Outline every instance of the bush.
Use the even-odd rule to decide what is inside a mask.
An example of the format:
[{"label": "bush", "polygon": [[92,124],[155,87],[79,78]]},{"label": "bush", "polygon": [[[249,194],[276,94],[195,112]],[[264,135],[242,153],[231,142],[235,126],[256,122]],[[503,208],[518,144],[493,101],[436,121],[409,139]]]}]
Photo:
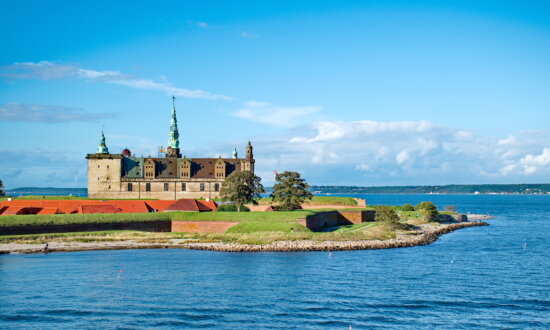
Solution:
[{"label": "bush", "polygon": [[437,210],[436,206],[431,202],[427,201],[424,201],[417,204],[416,209],[417,210],[419,211],[423,209],[432,210]]},{"label": "bush", "polygon": [[401,208],[402,211],[415,211],[415,207],[413,205],[409,204],[404,204]]},{"label": "bush", "polygon": [[426,221],[435,221],[437,217],[438,213],[436,206],[432,203],[428,201],[425,201],[418,204],[417,204],[416,208],[420,217]]},{"label": "bush", "polygon": [[404,229],[407,225],[402,224],[398,215],[394,209],[389,206],[385,205],[376,205],[375,210],[376,214],[375,215],[376,221],[380,221],[389,226],[392,230],[397,229]]},{"label": "bush", "polygon": [[[222,204],[221,206],[220,204],[216,210],[218,212],[238,212],[238,205],[236,204]],[[249,212],[250,210],[245,206],[241,206],[240,212]]]}]

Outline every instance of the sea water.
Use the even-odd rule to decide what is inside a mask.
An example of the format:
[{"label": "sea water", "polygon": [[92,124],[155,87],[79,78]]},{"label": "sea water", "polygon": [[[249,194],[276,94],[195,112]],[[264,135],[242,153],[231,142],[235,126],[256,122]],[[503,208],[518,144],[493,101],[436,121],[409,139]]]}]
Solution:
[{"label": "sea water", "polygon": [[0,328],[211,328],[252,329],[275,328],[317,328],[350,329],[398,327],[413,328],[550,328],[550,196],[506,195],[358,195],[371,204],[403,204],[431,200],[440,208],[451,205],[461,212],[488,213],[494,216],[488,227],[467,228],[445,235],[429,246],[384,250],[325,252],[265,253],[231,253],[175,249],[99,251],[0,256]]}]

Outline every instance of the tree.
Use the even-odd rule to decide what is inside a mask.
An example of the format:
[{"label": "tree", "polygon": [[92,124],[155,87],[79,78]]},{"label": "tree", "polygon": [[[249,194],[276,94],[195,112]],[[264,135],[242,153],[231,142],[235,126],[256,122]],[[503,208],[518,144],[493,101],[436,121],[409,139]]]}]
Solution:
[{"label": "tree", "polygon": [[427,221],[435,221],[438,214],[438,213],[437,209],[433,203],[426,201],[420,203],[416,206],[416,210],[417,210],[420,217]]},{"label": "tree", "polygon": [[393,230],[397,229],[401,229],[405,227],[400,221],[398,214],[390,206],[384,205],[377,205],[373,208],[375,208],[375,215],[376,221],[382,222],[388,226]]},{"label": "tree", "polygon": [[5,195],[4,191],[4,187],[2,182],[0,179],[0,197],[4,196]]},{"label": "tree", "polygon": [[265,192],[263,186],[260,182],[261,178],[248,171],[242,172],[235,172],[229,175],[225,180],[220,190],[220,196],[223,201],[229,201],[235,203],[238,207],[237,209],[240,213],[241,207],[245,204],[251,203],[254,205],[258,205],[256,199],[261,197],[261,194]]},{"label": "tree", "polygon": [[286,171],[275,176],[276,183],[273,188],[273,191],[270,196],[273,201],[280,203],[280,208],[287,210],[298,209],[304,201],[312,199],[313,195],[307,190],[309,187],[304,178],[303,180],[298,172]]},{"label": "tree", "polygon": [[415,209],[413,205],[409,204],[404,204],[401,209],[403,210],[401,211],[415,211]]}]

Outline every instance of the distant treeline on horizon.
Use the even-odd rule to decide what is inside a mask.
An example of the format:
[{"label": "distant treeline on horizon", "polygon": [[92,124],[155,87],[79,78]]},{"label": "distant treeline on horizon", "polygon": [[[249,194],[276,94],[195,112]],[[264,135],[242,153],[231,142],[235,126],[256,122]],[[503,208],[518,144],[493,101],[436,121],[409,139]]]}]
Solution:
[{"label": "distant treeline on horizon", "polygon": [[[550,193],[550,183],[546,184],[498,184],[444,185],[420,186],[378,186],[372,187],[350,186],[323,186],[315,185],[311,186],[310,191],[320,194],[332,193],[345,193],[349,194],[353,193],[362,194],[428,194],[432,193],[443,194],[473,194],[477,193],[482,194],[546,194]],[[87,196],[87,188],[56,188],[48,187],[44,188],[36,187],[22,187],[4,191],[9,195],[64,195]],[[272,187],[266,187],[266,193],[272,192]]]},{"label": "distant treeline on horizon", "polygon": [[442,185],[420,186],[379,186],[371,187],[349,186],[311,186],[310,190],[316,193],[346,193],[377,194],[428,194],[432,193],[437,194],[526,194],[546,194],[550,192],[550,184],[473,184],[469,185]]}]

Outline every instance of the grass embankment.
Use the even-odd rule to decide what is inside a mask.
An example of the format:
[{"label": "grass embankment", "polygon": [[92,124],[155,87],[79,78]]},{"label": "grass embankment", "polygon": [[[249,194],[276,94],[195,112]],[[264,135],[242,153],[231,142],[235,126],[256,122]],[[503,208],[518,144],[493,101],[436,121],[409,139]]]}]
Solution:
[{"label": "grass embankment", "polygon": [[[0,244],[14,243],[25,244],[42,244],[54,242],[103,242],[132,241],[146,243],[167,243],[175,239],[184,240],[181,242],[199,242],[208,243],[212,242],[254,244],[267,244],[277,241],[298,241],[307,240],[318,241],[381,240],[394,238],[396,234],[381,223],[376,222],[366,225],[358,225],[354,230],[326,232],[312,232],[308,229],[300,226],[300,231],[297,230],[298,226],[287,223],[267,224],[269,225],[252,228],[258,224],[250,223],[242,223],[235,226],[225,233],[184,233],[162,232],[118,231],[82,232],[44,234],[22,235],[10,235],[0,236]],[[235,227],[244,225],[239,229]],[[295,231],[290,231],[291,227]]]},{"label": "grass embankment", "polygon": [[318,210],[297,210],[295,211],[265,212],[170,212],[148,213],[126,213],[104,214],[66,214],[44,215],[6,215],[0,217],[0,227],[42,225],[84,224],[89,223],[113,223],[157,221],[169,221],[173,220],[188,221],[221,221],[236,222],[287,223],[295,223],[297,218],[303,218],[318,213]]},{"label": "grass embankment", "polygon": [[[357,206],[358,204],[356,200],[350,197],[325,196],[314,196],[311,201],[306,201],[307,204],[326,205],[338,205]],[[258,200],[259,204],[265,205],[268,204],[273,204],[272,198],[265,197]]]}]

